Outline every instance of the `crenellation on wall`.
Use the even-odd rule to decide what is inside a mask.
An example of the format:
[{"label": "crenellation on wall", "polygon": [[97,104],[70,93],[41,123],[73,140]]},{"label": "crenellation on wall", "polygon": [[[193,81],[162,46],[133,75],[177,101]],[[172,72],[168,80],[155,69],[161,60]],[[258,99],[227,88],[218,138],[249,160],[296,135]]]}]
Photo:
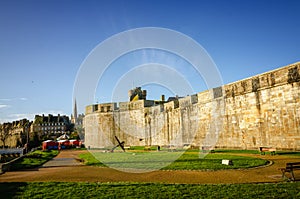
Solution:
[{"label": "crenellation on wall", "polygon": [[239,95],[243,95],[250,92],[254,92],[260,90],[267,89],[271,87],[279,86],[288,83],[292,83],[299,82],[300,80],[300,63],[297,63],[271,71],[242,80],[225,85],[224,84],[225,96],[228,97],[234,97]]},{"label": "crenellation on wall", "polygon": [[198,103],[207,103],[212,101],[212,98],[213,94],[211,90],[207,90],[199,93],[197,93],[198,99]]},{"label": "crenellation on wall", "polygon": [[85,114],[89,114],[93,113],[93,106],[91,105],[89,105],[85,107]]},{"label": "crenellation on wall", "polygon": [[169,102],[164,103],[163,107],[164,105],[164,110],[166,111],[170,111],[179,107],[180,106],[176,105],[180,103],[174,101],[171,101]]}]

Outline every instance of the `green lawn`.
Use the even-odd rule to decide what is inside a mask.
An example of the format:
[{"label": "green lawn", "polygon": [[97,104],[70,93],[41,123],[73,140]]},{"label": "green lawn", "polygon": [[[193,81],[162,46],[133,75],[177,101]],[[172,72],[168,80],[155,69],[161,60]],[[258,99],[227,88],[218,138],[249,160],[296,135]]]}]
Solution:
[{"label": "green lawn", "polygon": [[[226,169],[249,168],[268,164],[268,161],[262,159],[229,154],[223,153],[215,153],[207,154],[205,158],[201,158],[199,152],[188,151],[184,152],[134,152],[118,153],[120,152],[111,153],[95,152],[91,151],[92,153],[81,154],[80,158],[84,159],[87,165],[108,166],[114,168],[128,168],[143,169],[156,170],[160,169],[165,170],[212,170]],[[222,159],[232,160],[233,165],[221,165]]]},{"label": "green lawn", "polygon": [[0,183],[0,188],[1,198],[71,198],[189,198],[250,198],[248,199],[257,198],[300,198],[300,182],[290,183],[286,183],[252,184],[222,184],[214,185],[182,184],[143,183],[100,183],[46,182],[36,182],[32,183]]},{"label": "green lawn", "polygon": [[218,149],[214,150],[215,152],[216,153],[229,153],[233,154],[231,153],[246,154],[260,154],[259,150],[238,150],[222,149]]},{"label": "green lawn", "polygon": [[23,169],[34,168],[39,166],[43,164],[51,159],[57,155],[58,155],[59,151],[57,150],[45,151],[37,150],[33,152],[26,155],[22,158],[15,162],[11,165],[11,170],[18,170]]},{"label": "green lawn", "polygon": [[[198,153],[186,152],[179,158],[168,166],[162,169],[177,170],[212,170],[229,169],[248,168],[255,167],[268,164],[269,162],[266,160],[261,159],[257,158],[241,156],[228,154],[220,154],[216,153],[208,154],[203,158],[199,158],[199,154]],[[233,165],[222,165],[221,163],[223,159],[232,160]]]},{"label": "green lawn", "polygon": [[290,151],[279,151],[275,153],[278,155],[285,155],[299,157],[300,156],[300,152]]}]

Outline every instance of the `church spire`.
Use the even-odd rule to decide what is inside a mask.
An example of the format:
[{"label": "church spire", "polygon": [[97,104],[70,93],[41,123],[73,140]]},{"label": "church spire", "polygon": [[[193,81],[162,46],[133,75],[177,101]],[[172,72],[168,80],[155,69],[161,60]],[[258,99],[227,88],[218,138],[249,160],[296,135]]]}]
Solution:
[{"label": "church spire", "polygon": [[74,124],[76,124],[77,120],[77,115],[78,117],[77,112],[77,107],[76,98],[75,98],[74,103],[74,105],[73,109],[74,107],[73,112]]}]

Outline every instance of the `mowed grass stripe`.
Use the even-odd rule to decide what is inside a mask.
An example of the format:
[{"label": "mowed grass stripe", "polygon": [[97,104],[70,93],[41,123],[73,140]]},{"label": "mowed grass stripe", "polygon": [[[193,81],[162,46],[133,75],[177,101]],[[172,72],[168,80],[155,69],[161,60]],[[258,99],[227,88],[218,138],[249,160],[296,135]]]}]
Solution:
[{"label": "mowed grass stripe", "polygon": [[228,184],[208,185],[186,184],[172,184],[150,183],[94,183],[48,182],[32,182],[28,183],[0,183],[1,198],[29,198],[33,199],[38,198],[247,198],[296,198],[300,198],[300,182],[290,183],[286,183],[254,184]]}]

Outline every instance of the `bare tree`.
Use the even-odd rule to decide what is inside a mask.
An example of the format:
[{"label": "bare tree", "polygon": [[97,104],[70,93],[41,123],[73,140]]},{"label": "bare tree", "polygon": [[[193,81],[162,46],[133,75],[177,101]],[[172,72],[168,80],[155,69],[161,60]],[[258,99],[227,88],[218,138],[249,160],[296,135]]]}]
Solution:
[{"label": "bare tree", "polygon": [[5,144],[7,139],[10,135],[9,131],[11,127],[11,124],[9,123],[5,123],[1,125],[0,126],[0,140],[2,141],[3,147],[4,148],[5,148]]}]

